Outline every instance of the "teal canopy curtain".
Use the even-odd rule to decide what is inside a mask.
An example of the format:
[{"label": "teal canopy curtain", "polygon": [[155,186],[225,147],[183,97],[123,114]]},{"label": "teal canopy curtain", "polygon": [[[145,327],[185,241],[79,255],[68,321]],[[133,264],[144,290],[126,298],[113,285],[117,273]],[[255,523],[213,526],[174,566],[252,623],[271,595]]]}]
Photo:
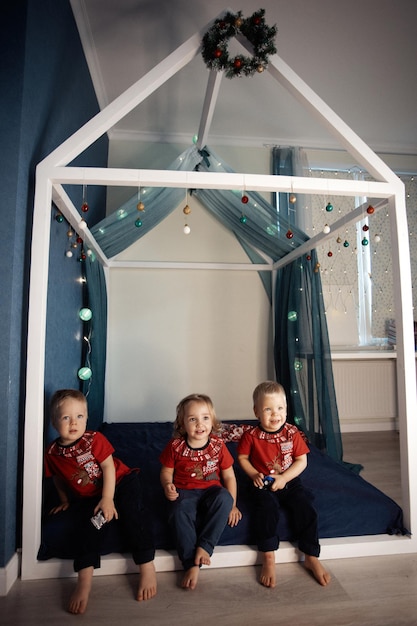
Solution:
[{"label": "teal canopy curtain", "polygon": [[[289,405],[289,420],[298,425],[312,441],[337,461],[342,461],[342,447],[332,371],[326,321],[321,291],[320,274],[314,271],[316,256],[312,250],[310,262],[303,259],[295,261],[277,272],[275,291],[275,361],[277,378],[287,390]],[[242,189],[222,191],[211,189],[188,189],[189,193],[195,195],[203,206],[236,236],[252,262],[266,264],[280,259],[309,238],[288,217],[260,194]],[[92,233],[103,250],[110,257],[116,255],[148,232],[178,206],[186,190],[170,189],[141,189],[140,193],[146,207],[142,226],[136,227],[138,195],[134,196],[114,213],[92,228]],[[196,170],[211,172],[234,172],[209,147],[199,150],[193,145],[179,156],[169,169],[189,171]],[[259,273],[272,303],[272,273],[269,269]],[[95,263],[90,263],[90,272]],[[286,161],[291,162],[290,154]],[[104,360],[101,364],[104,373]]]}]

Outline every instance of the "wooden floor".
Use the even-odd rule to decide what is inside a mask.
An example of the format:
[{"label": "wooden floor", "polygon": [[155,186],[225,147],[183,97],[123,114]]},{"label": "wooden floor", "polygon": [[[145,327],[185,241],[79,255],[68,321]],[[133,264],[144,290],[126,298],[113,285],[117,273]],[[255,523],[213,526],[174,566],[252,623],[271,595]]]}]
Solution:
[{"label": "wooden floor", "polygon": [[[417,555],[407,555],[343,559],[324,562],[333,577],[330,586],[321,588],[299,563],[277,564],[278,584],[274,590],[263,588],[257,581],[258,567],[246,567],[219,569],[202,569],[196,591],[183,591],[178,586],[180,574],[176,572],[158,573],[158,596],[147,603],[137,603],[134,598],[136,575],[103,576],[95,578],[87,614],[77,617],[66,613],[64,607],[74,585],[74,579],[16,582],[7,596],[0,599],[0,623],[4,626],[32,626],[74,623],[75,619],[88,626],[104,626],[141,623],[151,626],[177,625],[188,626],[203,622],[220,626],[272,625],[317,626],[417,626]],[[400,497],[398,435],[394,432],[366,434],[348,434],[344,436],[344,458],[364,465],[363,477],[372,482],[398,502]]]}]

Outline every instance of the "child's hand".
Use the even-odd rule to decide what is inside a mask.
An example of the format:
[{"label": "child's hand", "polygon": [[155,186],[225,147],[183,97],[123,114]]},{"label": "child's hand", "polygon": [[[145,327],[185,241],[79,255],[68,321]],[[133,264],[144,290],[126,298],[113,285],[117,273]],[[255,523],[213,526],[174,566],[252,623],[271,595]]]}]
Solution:
[{"label": "child's hand", "polygon": [[50,514],[55,514],[68,509],[69,507],[69,502],[64,502],[57,506],[52,508],[49,513]]},{"label": "child's hand", "polygon": [[253,481],[254,486],[260,489],[263,489],[264,485],[264,483],[263,482],[265,477],[263,473],[259,472],[254,476]]},{"label": "child's hand", "polygon": [[283,475],[275,475],[274,478],[274,482],[271,486],[270,489],[271,491],[275,491],[284,489],[287,483]]},{"label": "child's hand", "polygon": [[113,499],[108,497],[102,497],[100,501],[97,505],[94,510],[94,514],[98,513],[99,510],[101,510],[106,520],[106,522],[110,522],[113,518],[118,519],[118,514],[116,509],[114,503]]},{"label": "child's hand", "polygon": [[238,506],[233,506],[233,507],[228,517],[228,525],[232,527],[237,526],[237,525],[242,518],[242,514],[238,508],[236,507]]},{"label": "child's hand", "polygon": [[164,485],[164,492],[167,499],[171,501],[175,501],[179,496],[179,494],[174,484],[175,483],[168,483]]}]

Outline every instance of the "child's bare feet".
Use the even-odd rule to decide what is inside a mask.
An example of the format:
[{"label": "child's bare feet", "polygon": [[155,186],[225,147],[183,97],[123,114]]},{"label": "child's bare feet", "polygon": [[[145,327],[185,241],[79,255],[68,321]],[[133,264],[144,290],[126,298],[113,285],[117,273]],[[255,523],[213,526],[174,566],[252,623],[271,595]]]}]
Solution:
[{"label": "child's bare feet", "polygon": [[274,588],[276,581],[275,560],[275,556],[274,552],[262,552],[262,565],[260,577],[259,582],[263,585],[267,587]]},{"label": "child's bare feet", "polygon": [[154,561],[149,561],[151,562],[144,563],[140,565],[140,570],[139,583],[137,595],[137,601],[144,601],[148,600],[152,598],[156,595],[157,589],[156,571],[155,570]]},{"label": "child's bare feet", "polygon": [[205,565],[209,566],[211,563],[210,554],[209,556],[208,552],[201,547],[197,547],[195,557],[195,559],[194,564],[200,566]]},{"label": "child's bare feet", "polygon": [[182,588],[194,590],[197,584],[200,568],[196,564],[186,571],[181,584]]},{"label": "child's bare feet", "polygon": [[94,568],[92,567],[82,568],[78,573],[78,578],[76,587],[71,597],[68,607],[68,611],[73,614],[83,614],[86,610],[91,589]]},{"label": "child's bare feet", "polygon": [[310,555],[305,555],[305,560],[304,565],[307,570],[309,570],[320,585],[324,586],[328,585],[331,579],[331,575],[325,569],[322,565],[318,558]]}]

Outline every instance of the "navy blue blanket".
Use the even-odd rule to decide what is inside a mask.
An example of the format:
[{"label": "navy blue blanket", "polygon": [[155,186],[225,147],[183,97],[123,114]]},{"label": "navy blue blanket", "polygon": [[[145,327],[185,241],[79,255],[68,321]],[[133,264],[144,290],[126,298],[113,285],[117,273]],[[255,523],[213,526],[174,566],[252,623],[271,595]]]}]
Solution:
[{"label": "navy blue blanket", "polygon": [[[310,492],[319,517],[319,537],[324,538],[386,534],[408,534],[403,525],[403,511],[394,501],[346,467],[336,462],[309,443],[308,467],[302,474],[302,482]],[[174,549],[174,542],[167,525],[167,504],[159,479],[160,464],[159,455],[172,435],[173,424],[169,422],[159,423],[123,423],[103,424],[102,431],[115,448],[115,455],[131,467],[140,467],[149,503],[149,507],[153,513],[156,549]],[[42,536],[38,559],[45,560],[53,557],[62,558],[73,558],[74,552],[71,536],[76,537],[70,508],[66,513],[50,516],[45,514],[42,526]],[[250,491],[249,481],[236,462],[235,468],[238,484],[238,506],[244,516],[235,528],[226,527],[218,545],[255,545],[251,522]],[[118,532],[118,524],[114,523],[108,530],[103,554],[127,551]],[[282,541],[294,541],[286,516],[284,512],[279,523],[279,536]],[[236,460],[237,441],[228,441],[227,446]],[[48,490],[45,500],[45,511],[50,510],[52,504]]]}]

